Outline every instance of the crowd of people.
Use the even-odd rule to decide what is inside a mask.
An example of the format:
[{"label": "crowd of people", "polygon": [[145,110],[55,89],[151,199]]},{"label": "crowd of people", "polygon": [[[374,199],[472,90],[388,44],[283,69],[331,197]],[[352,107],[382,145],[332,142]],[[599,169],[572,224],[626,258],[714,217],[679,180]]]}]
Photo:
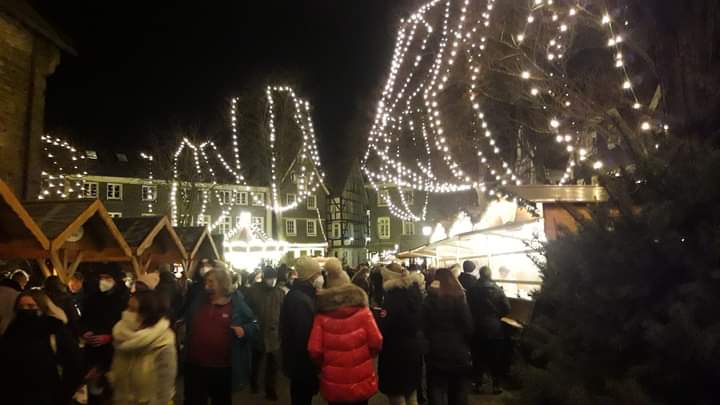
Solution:
[{"label": "crowd of people", "polygon": [[498,393],[507,362],[506,338],[501,319],[509,313],[510,306],[501,288],[492,281],[490,270],[468,261],[454,267],[425,270],[413,264],[406,268],[397,263],[350,269],[335,258],[327,259],[322,267],[315,258],[301,257],[291,266],[266,267],[252,274],[231,272],[220,262],[202,259],[189,274],[189,279],[178,277],[166,266],[130,280],[114,265],[99,265],[74,274],[66,285],[55,275],[30,288],[28,272],[18,269],[0,281],[0,389],[8,403],[22,405],[114,404],[131,405],[167,405],[177,401],[175,387],[181,375],[183,400],[186,405],[231,405],[233,394],[246,388],[269,401],[278,401],[278,377],[281,371],[289,380],[289,395],[292,405],[309,405],[318,393],[330,404],[365,404],[380,391],[392,404],[465,405],[471,390],[482,391],[484,378],[490,381],[487,392]]}]

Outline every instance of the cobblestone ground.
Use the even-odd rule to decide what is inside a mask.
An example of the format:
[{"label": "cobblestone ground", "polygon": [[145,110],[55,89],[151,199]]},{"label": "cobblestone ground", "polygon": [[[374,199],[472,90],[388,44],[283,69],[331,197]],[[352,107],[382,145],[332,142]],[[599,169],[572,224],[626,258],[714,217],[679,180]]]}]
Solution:
[{"label": "cobblestone ground", "polygon": [[[233,399],[233,405],[281,405],[290,404],[289,398],[288,381],[280,375],[278,383],[278,393],[279,399],[275,402],[265,400],[263,394],[252,395],[248,390],[237,394]],[[504,400],[511,394],[505,393],[499,396],[483,395],[471,395],[470,400],[470,405],[504,405]],[[388,401],[386,396],[379,394],[371,399],[370,405],[387,405]],[[174,405],[182,405],[182,382],[178,380],[178,397]],[[326,405],[326,403],[318,394],[313,401],[313,405]]]}]

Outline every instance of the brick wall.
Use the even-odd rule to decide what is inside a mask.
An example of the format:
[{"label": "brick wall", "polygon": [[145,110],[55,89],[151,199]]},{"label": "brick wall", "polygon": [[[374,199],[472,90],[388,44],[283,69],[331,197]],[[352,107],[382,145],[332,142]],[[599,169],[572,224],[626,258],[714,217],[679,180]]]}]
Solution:
[{"label": "brick wall", "polygon": [[40,167],[40,138],[44,129],[44,118],[46,77],[52,73],[59,62],[60,56],[59,50],[43,37],[35,34],[7,15],[0,13],[0,178],[7,182],[21,198],[30,199],[39,193]]}]

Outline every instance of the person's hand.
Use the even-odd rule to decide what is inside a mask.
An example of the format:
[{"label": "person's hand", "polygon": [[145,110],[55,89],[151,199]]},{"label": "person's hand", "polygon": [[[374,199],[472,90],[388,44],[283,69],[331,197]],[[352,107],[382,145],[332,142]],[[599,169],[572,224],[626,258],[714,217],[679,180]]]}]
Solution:
[{"label": "person's hand", "polygon": [[112,341],[112,336],[110,335],[92,335],[87,341],[91,346],[96,347],[102,346],[108,344]]},{"label": "person's hand", "polygon": [[96,368],[91,368],[87,373],[85,377],[85,380],[89,380],[98,378],[100,375],[100,373],[98,369]]},{"label": "person's hand", "polygon": [[387,316],[387,310],[383,309],[381,309],[379,313],[380,318],[386,318]]},{"label": "person's hand", "polygon": [[245,336],[245,332],[243,328],[240,326],[231,326],[231,328],[234,332],[236,336],[236,337],[241,338]]},{"label": "person's hand", "polygon": [[87,341],[86,342],[90,340],[94,334],[93,333],[92,331],[88,331],[82,335],[83,340]]}]

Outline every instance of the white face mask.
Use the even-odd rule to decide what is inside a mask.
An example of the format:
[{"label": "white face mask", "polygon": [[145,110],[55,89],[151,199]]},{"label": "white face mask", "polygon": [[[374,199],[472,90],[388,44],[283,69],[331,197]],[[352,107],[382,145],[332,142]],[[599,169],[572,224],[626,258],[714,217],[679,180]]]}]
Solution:
[{"label": "white face mask", "polygon": [[109,291],[114,288],[115,284],[115,280],[105,279],[101,279],[99,282],[99,288],[101,292],[105,292]]},{"label": "white face mask", "polygon": [[312,284],[315,289],[322,289],[322,288],[324,284],[324,279],[321,275],[314,280]]},{"label": "white face mask", "polygon": [[277,279],[274,278],[264,279],[266,285],[270,287],[275,287],[277,283]]}]

